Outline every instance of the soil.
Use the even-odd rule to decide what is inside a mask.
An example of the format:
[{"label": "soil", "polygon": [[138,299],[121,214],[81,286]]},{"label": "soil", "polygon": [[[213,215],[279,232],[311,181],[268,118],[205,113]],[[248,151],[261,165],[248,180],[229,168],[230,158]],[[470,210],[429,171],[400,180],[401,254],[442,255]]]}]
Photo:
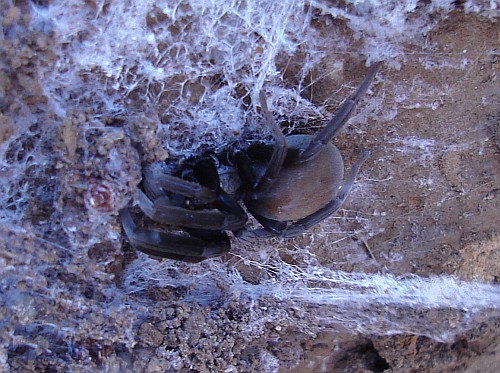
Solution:
[{"label": "soil", "polygon": [[[219,282],[205,294],[203,286],[212,286],[210,273],[233,266],[250,285],[273,277],[266,269],[238,259],[252,245],[235,239],[232,254],[205,267],[161,263],[138,255],[123,238],[117,212],[129,203],[140,177],[139,162],[166,159],[163,148],[154,140],[155,125],[147,126],[148,117],[103,116],[91,135],[78,133],[78,125],[95,120],[94,108],[72,107],[61,121],[53,112],[41,83],[40,69],[58,58],[50,33],[29,30],[29,14],[14,6],[2,11],[4,36],[1,40],[0,101],[0,142],[6,155],[0,170],[0,179],[10,193],[2,201],[6,217],[0,227],[0,368],[7,372],[179,371],[202,372],[495,372],[500,364],[500,318],[497,312],[469,324],[447,342],[412,333],[360,333],[312,324],[308,309],[263,294],[257,298]],[[351,273],[390,273],[395,275],[428,277],[446,275],[496,286],[500,275],[500,99],[499,22],[456,10],[427,34],[426,48],[407,44],[408,55],[398,68],[388,61],[348,128],[334,140],[349,167],[364,147],[372,151],[345,206],[337,214],[298,238],[260,243],[261,257],[275,251],[285,263],[296,264],[295,249],[306,248],[316,256],[319,265]],[[321,80],[303,95],[324,91],[329,86],[339,87],[334,95],[314,96],[319,103],[330,99],[333,113],[335,104],[352,92],[352,86],[340,86],[337,74]],[[342,80],[357,83],[367,70],[359,60],[342,60]],[[423,317],[451,317],[456,310]],[[55,157],[57,161],[50,167],[41,167]],[[143,142],[142,152],[136,149],[136,142]],[[16,221],[19,211],[29,211]],[[310,123],[304,130],[315,130]],[[164,279],[157,271],[163,267]]]}]

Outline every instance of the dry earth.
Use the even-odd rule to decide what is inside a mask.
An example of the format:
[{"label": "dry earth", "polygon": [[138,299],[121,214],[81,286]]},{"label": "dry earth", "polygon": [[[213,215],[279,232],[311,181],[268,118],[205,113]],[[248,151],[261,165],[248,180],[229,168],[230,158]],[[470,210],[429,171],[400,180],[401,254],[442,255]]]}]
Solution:
[{"label": "dry earth", "polygon": [[[138,155],[126,129],[139,127],[132,119],[103,116],[104,127],[81,139],[74,129],[97,113],[91,108],[73,107],[62,123],[52,111],[42,89],[38,69],[56,59],[50,34],[28,30],[30,13],[22,6],[1,11],[4,34],[1,41],[0,100],[0,142],[9,144],[0,178],[11,181],[16,191],[0,207],[13,214],[22,208],[29,212],[21,222],[3,222],[0,239],[0,368],[7,372],[177,371],[208,372],[286,371],[303,372],[493,372],[500,365],[499,318],[493,315],[464,327],[452,342],[439,342],[423,335],[358,334],[348,331],[318,329],[307,334],[308,315],[298,308],[295,315],[279,311],[285,304],[264,296],[254,299],[244,293],[226,294],[224,288],[216,289],[221,298],[204,302],[193,301],[202,289],[131,276],[138,255],[123,241],[116,215],[102,216],[106,211],[107,187],[123,193],[113,204],[124,207],[139,178]],[[429,34],[426,49],[409,44],[407,59],[398,69],[387,63],[349,128],[335,140],[349,165],[364,146],[373,151],[346,206],[339,214],[298,239],[261,244],[264,252],[278,248],[282,261],[294,263],[293,249],[307,247],[322,265],[349,272],[412,274],[420,276],[453,275],[465,280],[497,285],[500,273],[500,172],[500,110],[499,55],[500,29],[497,22],[456,10]],[[321,103],[336,86],[335,102],[348,95],[366,71],[361,61],[345,59],[340,73],[320,81],[303,94]],[[228,255],[219,265],[235,265],[250,284],[269,277],[270,273]],[[121,160],[122,169],[109,169],[105,160],[112,153]],[[86,175],[87,162],[102,162],[99,174]],[[191,273],[188,265],[171,270],[172,279]],[[427,320],[453,317],[458,310],[425,316]],[[57,158],[52,167],[41,167],[45,158],[33,159],[30,154],[42,154],[48,160]],[[236,256],[249,248],[248,244],[236,241],[233,249]],[[88,240],[93,234],[108,238],[94,244]],[[91,192],[105,199],[92,206]],[[142,128],[139,135],[154,142],[152,135]],[[378,122],[372,118],[381,111],[387,120]],[[89,154],[100,154],[99,160],[84,158]],[[84,180],[106,180],[98,186]],[[293,65],[287,83],[293,86]],[[355,83],[340,88],[339,80]],[[87,212],[90,208],[100,209],[100,215]],[[155,143],[148,150],[161,152]],[[69,244],[81,241],[81,249]]]}]

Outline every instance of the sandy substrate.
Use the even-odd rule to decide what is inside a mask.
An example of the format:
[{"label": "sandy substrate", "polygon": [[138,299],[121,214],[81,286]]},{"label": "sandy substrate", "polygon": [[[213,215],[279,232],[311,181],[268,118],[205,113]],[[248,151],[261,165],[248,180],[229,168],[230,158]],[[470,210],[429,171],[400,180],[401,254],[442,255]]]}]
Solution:
[{"label": "sandy substrate", "polygon": [[[2,157],[0,180],[3,190],[0,230],[0,371],[92,372],[96,371],[171,372],[493,372],[500,364],[498,297],[485,298],[500,279],[500,138],[499,21],[456,9],[427,33],[425,45],[408,43],[406,59],[401,62],[387,61],[348,129],[334,139],[349,166],[364,147],[373,151],[343,209],[299,238],[251,242],[234,239],[232,253],[197,265],[154,260],[134,251],[123,236],[116,212],[129,204],[141,176],[141,165],[167,158],[167,152],[158,141],[156,122],[146,115],[108,112],[68,99],[65,117],[61,117],[45,93],[42,73],[64,53],[64,46],[54,45],[54,35],[40,27],[31,29],[31,7],[14,6],[2,11],[3,36],[0,46],[0,142]],[[459,278],[470,293],[471,304],[449,295],[449,302],[378,301],[351,303],[305,299],[298,290],[328,289],[326,280],[294,274],[292,270],[313,266],[338,273],[394,275],[402,285],[405,279]],[[351,93],[367,71],[363,61],[353,55],[341,59],[333,54],[311,72],[313,83],[301,93],[317,105],[327,102],[326,111],[333,113],[339,101]],[[300,65],[282,61],[277,64],[285,69],[284,85],[294,86]],[[312,120],[296,129],[312,133],[324,121]],[[323,32],[333,25],[319,15],[314,26]],[[351,34],[341,21],[335,25],[340,33]],[[492,305],[474,304],[476,298]]]}]

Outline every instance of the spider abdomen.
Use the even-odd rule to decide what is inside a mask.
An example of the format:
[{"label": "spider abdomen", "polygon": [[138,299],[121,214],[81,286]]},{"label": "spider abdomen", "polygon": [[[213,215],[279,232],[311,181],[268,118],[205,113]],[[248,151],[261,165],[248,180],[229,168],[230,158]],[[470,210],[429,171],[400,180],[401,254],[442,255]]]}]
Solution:
[{"label": "spider abdomen", "polygon": [[[343,179],[343,162],[340,152],[333,144],[329,143],[311,159],[299,162],[290,161],[283,164],[279,176],[268,191],[262,196],[255,200],[247,201],[246,205],[252,212],[269,219],[283,221],[292,221],[299,220],[317,211],[328,204],[337,194]],[[289,151],[300,150],[307,146],[313,136],[307,135],[293,135],[286,138]]]}]

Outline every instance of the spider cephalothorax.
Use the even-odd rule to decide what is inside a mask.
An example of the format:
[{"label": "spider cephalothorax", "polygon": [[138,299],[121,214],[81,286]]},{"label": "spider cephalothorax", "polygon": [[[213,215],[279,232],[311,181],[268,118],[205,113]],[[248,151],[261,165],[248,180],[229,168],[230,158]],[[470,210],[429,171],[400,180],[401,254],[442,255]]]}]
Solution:
[{"label": "spider cephalothorax", "polygon": [[[158,223],[182,229],[183,234],[138,228],[135,224],[129,211],[123,209],[121,216],[123,227],[131,243],[140,250],[150,255],[186,261],[198,261],[223,254],[230,249],[230,241],[226,231],[231,231],[237,236],[244,232],[247,219],[246,209],[263,226],[262,230],[254,231],[256,237],[274,236],[291,237],[298,235],[332,214],[342,205],[354,183],[357,173],[370,152],[364,149],[344,180],[344,165],[340,152],[330,141],[344,127],[357,104],[368,88],[380,68],[380,64],[375,64],[369,70],[367,75],[356,92],[346,100],[328,124],[315,135],[296,135],[284,136],[268,109],[264,93],[260,92],[260,104],[265,123],[271,127],[273,143],[258,143],[219,154],[212,153],[191,159],[171,173],[165,172],[158,167],[150,167],[145,170],[138,204],[143,213]],[[229,194],[222,188],[217,167],[219,162],[233,168],[239,177],[241,184],[237,191]]]}]

